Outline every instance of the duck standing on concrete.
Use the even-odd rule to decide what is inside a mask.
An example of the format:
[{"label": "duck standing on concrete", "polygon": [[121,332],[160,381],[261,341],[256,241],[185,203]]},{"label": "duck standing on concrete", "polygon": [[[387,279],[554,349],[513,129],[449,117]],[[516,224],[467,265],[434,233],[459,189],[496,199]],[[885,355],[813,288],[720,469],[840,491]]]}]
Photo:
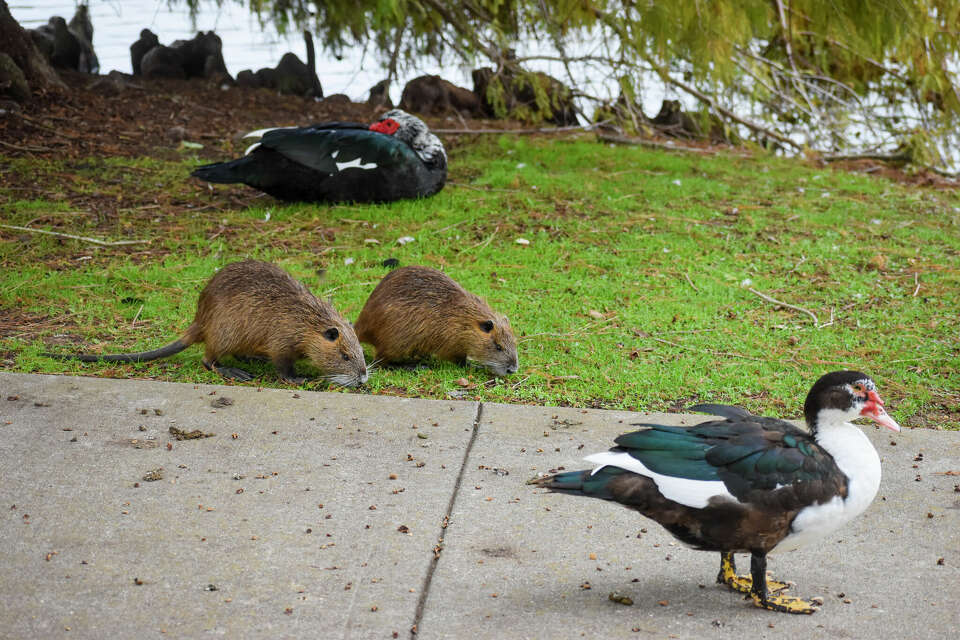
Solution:
[{"label": "duck standing on concrete", "polygon": [[[619,436],[611,450],[586,457],[598,466],[591,470],[567,472],[533,479],[529,482],[558,492],[616,501],[660,523],[678,540],[697,549],[721,552],[721,563],[717,581],[749,596],[758,607],[781,612],[810,614],[816,610],[811,602],[780,594],[788,585],[766,579],[766,554],[789,549],[825,537],[866,510],[877,493],[881,476],[880,459],[871,442],[851,421],[864,416],[896,432],[901,428],[885,411],[873,381],[862,372],[840,371],[824,375],[813,385],[803,406],[809,433],[781,419],[754,416],[742,408],[719,405],[698,405],[690,409],[725,417],[687,428],[645,424],[646,429]],[[751,553],[751,575],[737,576],[733,553]]]},{"label": "duck standing on concrete", "polygon": [[202,166],[191,172],[194,177],[214,183],[243,183],[283,200],[321,202],[380,202],[432,196],[443,188],[447,172],[446,155],[443,145],[421,120],[399,109],[385,112],[380,120],[369,126],[357,123],[330,122],[303,127],[291,127],[259,130],[247,136],[261,136],[240,159]]}]

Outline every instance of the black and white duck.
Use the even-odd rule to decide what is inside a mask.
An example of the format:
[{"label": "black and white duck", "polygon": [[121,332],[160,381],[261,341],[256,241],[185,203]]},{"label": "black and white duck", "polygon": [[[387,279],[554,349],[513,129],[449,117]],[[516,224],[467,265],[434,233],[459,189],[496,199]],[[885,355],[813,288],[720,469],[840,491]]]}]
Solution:
[{"label": "black and white duck", "polygon": [[[887,414],[872,379],[856,371],[839,371],[824,375],[813,385],[803,406],[808,432],[780,419],[755,416],[738,407],[704,404],[690,409],[723,417],[691,427],[639,424],[647,428],[617,437],[613,449],[585,458],[597,466],[590,470],[567,472],[536,478],[529,482],[553,491],[615,501],[660,523],[677,539],[693,548],[722,553],[718,581],[748,596],[757,607],[782,612],[806,614],[815,612],[814,603],[781,594],[787,584],[766,579],[766,557],[770,552],[788,550],[825,537],[863,512],[872,503],[881,482],[880,458],[866,435],[851,421],[864,416],[896,432],[901,427]],[[751,553],[751,575],[737,576],[733,553]]]},{"label": "black and white duck", "polygon": [[447,172],[447,159],[443,145],[422,120],[398,109],[387,112],[376,122],[369,126],[361,123],[329,122],[303,127],[287,127],[259,130],[245,136],[260,139],[248,148],[244,156],[235,160],[201,166],[192,172],[192,176],[213,183],[243,183],[282,200],[318,202],[382,202],[431,196],[444,188]]}]

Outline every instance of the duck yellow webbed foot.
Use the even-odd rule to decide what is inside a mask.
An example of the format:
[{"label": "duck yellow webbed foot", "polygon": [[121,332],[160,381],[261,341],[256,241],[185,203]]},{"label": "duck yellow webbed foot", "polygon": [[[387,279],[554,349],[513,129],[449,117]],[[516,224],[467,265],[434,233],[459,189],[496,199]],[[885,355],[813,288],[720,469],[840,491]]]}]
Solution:
[{"label": "duck yellow webbed foot", "polygon": [[[750,587],[747,598],[752,600],[756,607],[783,613],[802,614],[812,614],[817,610],[813,603],[799,598],[783,595],[777,592],[786,588],[786,584],[766,580],[766,553],[758,551],[751,553],[751,572]],[[744,577],[736,576],[732,554],[723,553],[722,557],[720,577],[726,574],[732,574],[738,586],[730,585],[737,590],[747,581]],[[773,585],[782,585],[781,589],[774,590]]]},{"label": "duck yellow webbed foot", "polygon": [[813,603],[799,598],[782,595],[768,595],[762,599],[758,593],[750,593],[749,597],[757,607],[777,612],[797,614],[812,614],[818,610]]},{"label": "duck yellow webbed foot", "polygon": [[[721,553],[721,567],[717,577],[717,583],[721,584],[725,584],[735,591],[746,594],[751,594],[752,591],[753,579],[750,575],[737,575],[735,562],[733,553]],[[766,582],[767,592],[776,594],[786,590],[790,587],[789,583],[781,582],[775,580],[767,579]]]}]

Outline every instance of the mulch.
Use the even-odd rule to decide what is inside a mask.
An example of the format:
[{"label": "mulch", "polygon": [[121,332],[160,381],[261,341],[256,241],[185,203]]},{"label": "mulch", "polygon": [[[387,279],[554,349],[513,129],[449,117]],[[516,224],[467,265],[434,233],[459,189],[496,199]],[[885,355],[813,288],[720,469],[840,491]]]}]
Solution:
[{"label": "mulch", "polygon": [[0,145],[3,155],[70,158],[98,156],[153,157],[174,153],[182,140],[204,144],[198,155],[212,159],[222,159],[222,141],[237,139],[248,131],[266,126],[304,125],[329,120],[372,122],[383,110],[337,98],[319,101],[296,96],[282,96],[268,90],[235,88],[223,89],[204,80],[147,80],[121,74],[105,76],[60,72],[69,90],[43,93],[19,109],[4,110],[0,116]]},{"label": "mulch", "polygon": [[[72,158],[147,157],[176,160],[182,140],[204,145],[194,152],[203,160],[221,160],[243,151],[242,134],[266,126],[300,126],[329,120],[372,122],[386,109],[353,102],[341,95],[318,100],[296,96],[285,96],[268,89],[222,88],[206,80],[145,79],[115,72],[102,76],[63,71],[59,72],[68,89],[34,95],[34,100],[22,105],[0,101],[0,157]],[[856,161],[833,165],[852,171],[873,173],[901,182],[936,188],[956,188],[957,183],[930,172],[904,170],[878,162]],[[525,127],[520,122],[475,120],[449,116],[425,119],[432,129],[515,130]],[[447,149],[469,141],[473,136],[443,135]]]}]

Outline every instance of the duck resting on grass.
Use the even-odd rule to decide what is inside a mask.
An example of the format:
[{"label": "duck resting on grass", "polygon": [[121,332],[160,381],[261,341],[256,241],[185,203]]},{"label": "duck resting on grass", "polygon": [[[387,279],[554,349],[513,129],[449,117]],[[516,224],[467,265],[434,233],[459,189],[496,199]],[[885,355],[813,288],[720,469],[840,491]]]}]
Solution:
[{"label": "duck resting on grass", "polygon": [[[586,457],[598,466],[591,470],[575,471],[535,478],[529,481],[552,491],[610,500],[637,511],[661,524],[678,540],[697,549],[721,552],[721,566],[717,581],[747,595],[757,607],[781,612],[807,614],[815,612],[814,603],[780,594],[788,585],[765,578],[767,553],[792,549],[830,534],[863,512],[877,494],[881,476],[880,459],[872,443],[851,421],[864,416],[896,432],[901,427],[887,414],[871,378],[856,371],[839,371],[824,375],[812,386],[803,407],[809,433],[777,418],[755,416],[738,407],[709,404],[697,405],[690,409],[723,417],[691,427],[639,424],[648,428],[619,436],[611,450]],[[750,576],[736,575],[734,553],[751,553]]]},{"label": "duck resting on grass", "polygon": [[421,120],[399,109],[385,112],[380,120],[369,126],[360,123],[330,122],[303,127],[288,127],[259,130],[246,135],[260,140],[250,146],[243,157],[231,161],[201,166],[192,172],[192,176],[212,183],[243,183],[282,200],[318,202],[380,202],[432,196],[443,188],[447,173],[446,155],[443,145]]}]

